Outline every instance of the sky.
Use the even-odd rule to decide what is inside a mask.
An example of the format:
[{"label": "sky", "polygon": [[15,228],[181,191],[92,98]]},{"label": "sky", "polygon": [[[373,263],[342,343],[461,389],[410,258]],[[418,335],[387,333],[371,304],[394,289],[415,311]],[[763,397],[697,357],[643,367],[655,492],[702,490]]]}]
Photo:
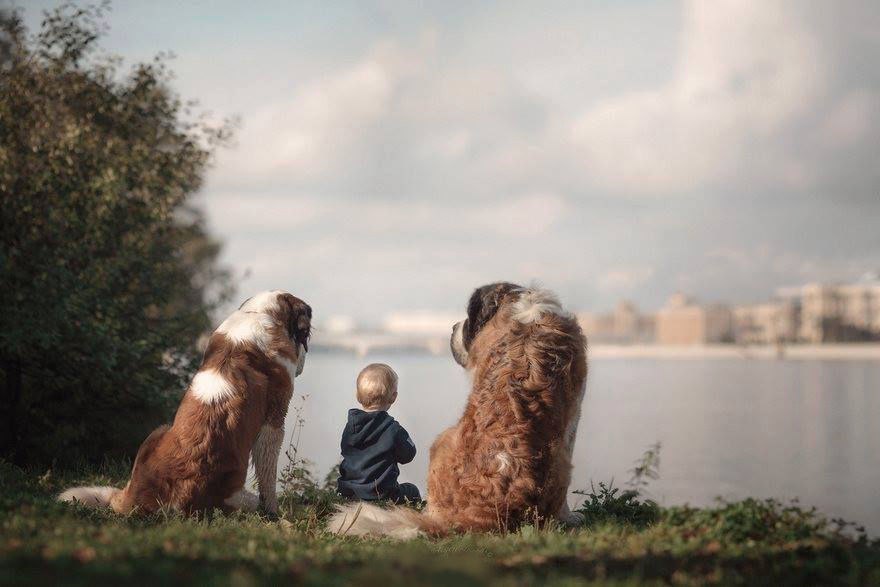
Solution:
[{"label": "sky", "polygon": [[[647,309],[656,309],[676,290],[708,302],[749,302],[769,299],[776,287],[816,281],[850,281],[880,266],[880,2],[839,0],[778,2],[773,0],[534,2],[175,2],[115,1],[103,47],[134,64],[162,51],[174,52],[175,90],[219,118],[236,115],[241,120],[234,145],[218,152],[199,199],[214,234],[225,244],[222,260],[237,272],[241,299],[265,288],[284,288],[307,300],[320,316],[349,315],[368,323],[394,311],[462,311],[471,289],[491,281],[537,282],[551,288],[573,309],[605,310],[624,297]],[[20,2],[32,31],[50,1]]]}]

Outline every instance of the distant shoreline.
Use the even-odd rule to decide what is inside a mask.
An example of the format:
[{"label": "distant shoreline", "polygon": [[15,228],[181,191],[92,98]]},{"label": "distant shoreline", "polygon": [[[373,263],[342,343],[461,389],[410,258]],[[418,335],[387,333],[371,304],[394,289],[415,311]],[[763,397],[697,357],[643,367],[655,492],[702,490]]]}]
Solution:
[{"label": "distant shoreline", "polygon": [[[653,359],[662,360],[725,359],[794,360],[880,361],[880,343],[832,343],[828,344],[794,344],[781,346],[771,345],[738,345],[734,344],[680,345],[638,344],[629,345],[589,344],[589,357],[597,359]],[[313,344],[313,350],[323,354],[338,354],[362,356],[378,354],[416,354],[440,356],[448,352],[445,340],[440,344],[426,346],[419,344],[387,344],[370,348],[367,352],[360,352],[352,347],[334,344]]]},{"label": "distant shoreline", "polygon": [[710,358],[780,360],[880,360],[880,343],[836,343],[834,344],[796,344],[779,346],[773,345],[747,345],[725,344],[701,345],[608,345],[598,344],[590,346],[589,355],[593,358],[703,359]]}]

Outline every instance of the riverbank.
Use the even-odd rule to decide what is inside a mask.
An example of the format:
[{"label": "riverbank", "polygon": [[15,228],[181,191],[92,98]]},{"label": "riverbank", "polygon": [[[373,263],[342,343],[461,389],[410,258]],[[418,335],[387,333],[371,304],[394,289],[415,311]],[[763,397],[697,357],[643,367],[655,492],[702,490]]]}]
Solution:
[{"label": "riverbank", "polygon": [[273,523],[256,515],[216,516],[209,520],[188,520],[170,512],[148,517],[124,517],[56,503],[53,495],[71,483],[122,484],[126,475],[125,466],[37,476],[0,462],[0,584],[115,584],[198,583],[224,585],[281,584],[433,585],[622,584],[714,583],[869,584],[880,582],[880,545],[794,505],[786,506],[773,502],[747,500],[705,509],[640,507],[627,500],[601,493],[585,511],[591,523],[578,530],[528,526],[511,535],[473,534],[436,540],[418,539],[407,543],[339,537],[327,535],[321,527],[333,500],[315,488],[284,493],[281,520]]},{"label": "riverbank", "polygon": [[[639,344],[623,345],[596,343],[590,345],[590,356],[596,358],[667,359],[671,360],[716,358],[721,359],[808,360],[835,360],[880,361],[880,343],[844,343],[769,345],[758,344],[750,345],[728,344],[684,345]],[[336,337],[320,336],[312,346],[312,352],[324,354],[350,354],[361,357],[373,354],[415,354],[448,355],[448,339],[444,337],[414,337],[410,338],[387,335],[370,334]]]},{"label": "riverbank", "polygon": [[852,344],[820,344],[774,345],[742,345],[726,344],[704,345],[608,345],[598,344],[589,346],[591,358],[628,359],[648,358],[653,359],[749,359],[772,360],[841,360],[880,361],[880,343],[854,343]]}]

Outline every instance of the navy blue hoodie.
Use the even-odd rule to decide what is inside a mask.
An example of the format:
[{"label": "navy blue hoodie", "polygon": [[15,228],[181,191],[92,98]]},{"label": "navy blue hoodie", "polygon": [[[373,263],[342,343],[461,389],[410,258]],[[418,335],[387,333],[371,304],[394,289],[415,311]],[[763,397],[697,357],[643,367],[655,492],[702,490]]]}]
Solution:
[{"label": "navy blue hoodie", "polygon": [[349,409],[348,421],[342,435],[341,452],[343,457],[337,487],[340,494],[347,497],[355,497],[362,500],[394,499],[398,491],[399,464],[411,462],[416,453],[415,444],[402,426],[385,411],[368,412],[358,409]]}]

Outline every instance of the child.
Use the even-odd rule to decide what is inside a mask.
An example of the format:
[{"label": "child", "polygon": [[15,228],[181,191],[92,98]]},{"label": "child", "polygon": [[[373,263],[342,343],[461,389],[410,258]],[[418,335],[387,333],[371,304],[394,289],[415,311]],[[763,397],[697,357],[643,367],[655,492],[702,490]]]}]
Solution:
[{"label": "child", "polygon": [[416,502],[421,500],[418,488],[410,483],[398,483],[399,465],[411,462],[416,453],[415,445],[406,431],[387,411],[397,398],[398,375],[386,364],[375,363],[367,366],[358,374],[356,398],[364,409],[349,409],[348,420],[342,435],[341,448],[343,459],[337,486],[338,492],[344,497],[363,500],[375,500],[388,499],[400,504],[405,501]]}]

